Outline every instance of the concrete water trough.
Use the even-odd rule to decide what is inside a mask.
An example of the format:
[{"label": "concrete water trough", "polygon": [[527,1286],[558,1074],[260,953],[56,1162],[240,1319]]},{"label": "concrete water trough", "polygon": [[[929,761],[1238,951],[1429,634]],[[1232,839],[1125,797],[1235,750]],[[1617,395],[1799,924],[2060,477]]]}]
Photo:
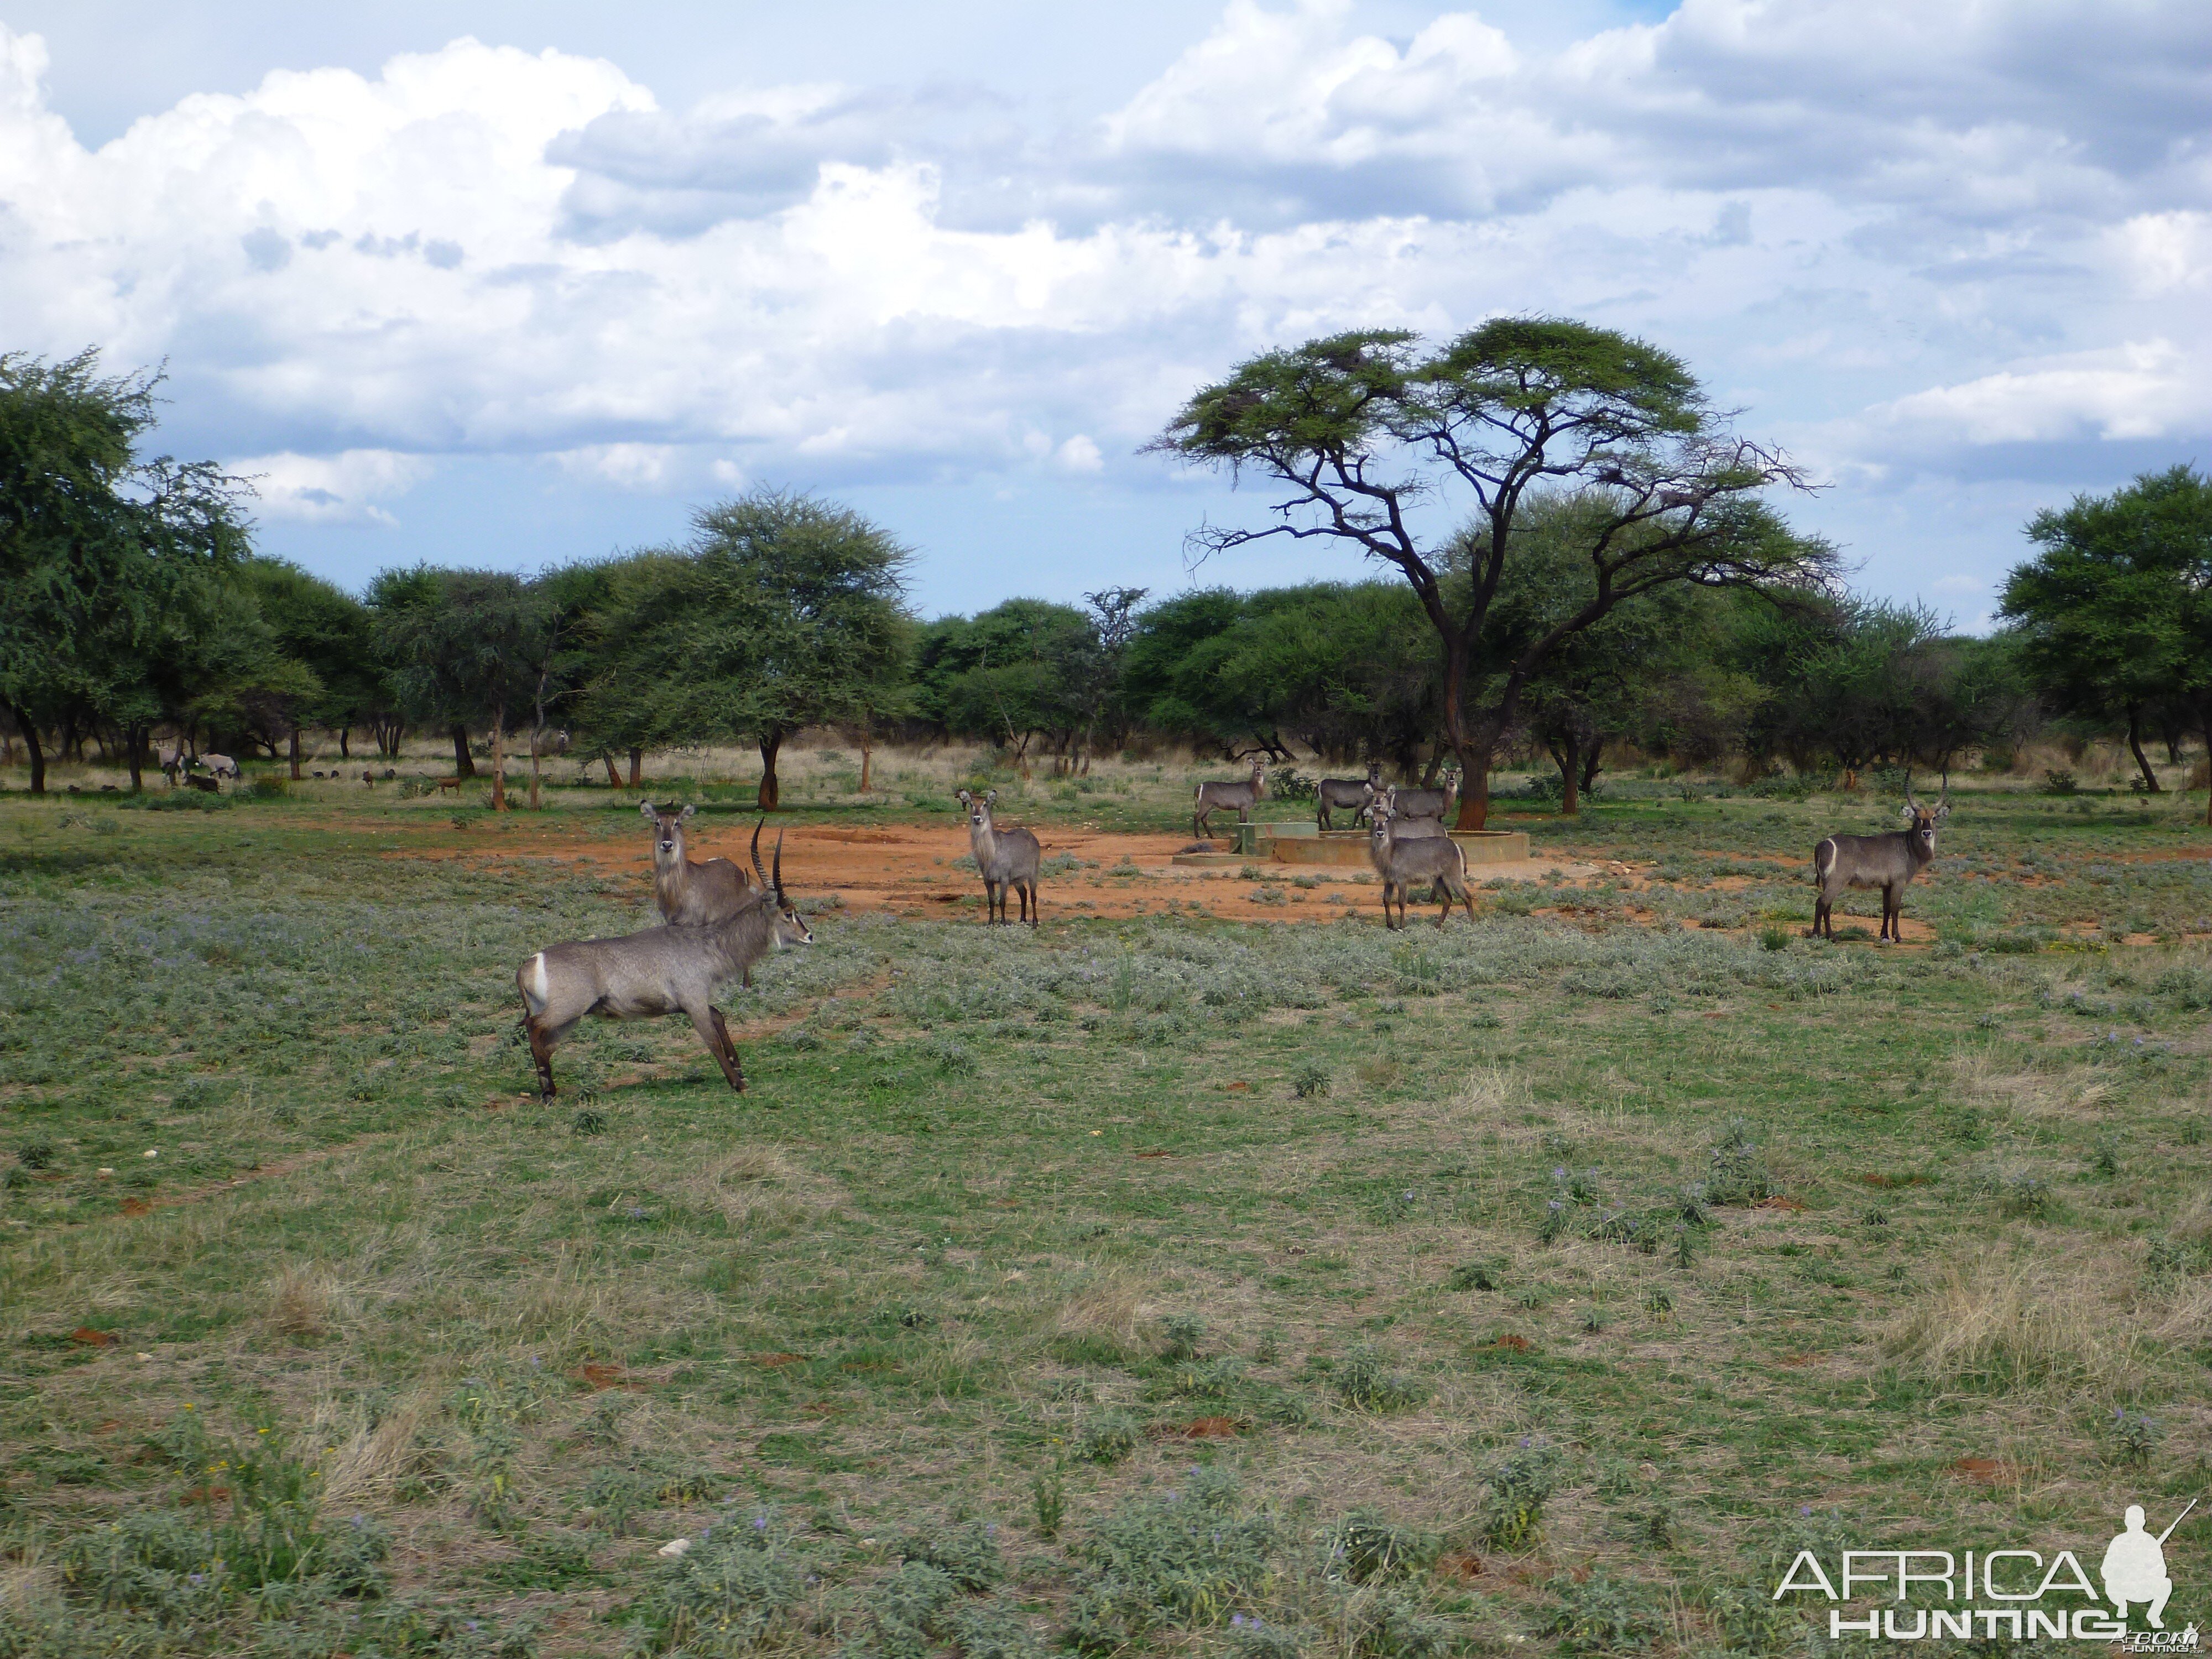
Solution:
[{"label": "concrete water trough", "polygon": [[[1283,823],[1246,823],[1236,826],[1236,851],[1176,854],[1172,862],[1182,866],[1221,867],[1261,862],[1311,866],[1370,867],[1369,836],[1365,830],[1322,831],[1310,821]],[[1522,831],[1486,830],[1453,833],[1452,838],[1463,850],[1469,866],[1518,863],[1531,857],[1528,836]]]}]

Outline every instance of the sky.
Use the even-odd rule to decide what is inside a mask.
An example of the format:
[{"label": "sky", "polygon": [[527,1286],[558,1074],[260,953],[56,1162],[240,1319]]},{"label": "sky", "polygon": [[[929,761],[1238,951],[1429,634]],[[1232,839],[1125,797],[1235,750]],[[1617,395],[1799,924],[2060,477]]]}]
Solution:
[{"label": "sky", "polygon": [[1984,628],[2033,512],[2212,451],[2212,8],[2197,0],[1531,0],[1458,10],[1398,0],[1269,0],[1048,7],[1009,3],[388,0],[372,9],[250,0],[0,0],[0,349],[52,356],[95,345],[111,369],[166,366],[161,449],[253,477],[259,546],[356,589],[380,568],[424,561],[526,569],[680,539],[698,507],[761,484],[811,490],[860,507],[913,550],[912,599],[925,616],[1100,588],[1359,578],[1373,569],[1330,547],[1270,542],[1190,569],[1183,537],[1200,523],[1266,524],[1267,492],[1138,453],[1190,394],[1253,353],[1348,327],[1403,326],[1439,341],[1497,315],[1565,315],[1645,337],[1683,357],[1744,434],[1783,447],[1821,486],[1774,504],[1845,550],[1861,589]]}]

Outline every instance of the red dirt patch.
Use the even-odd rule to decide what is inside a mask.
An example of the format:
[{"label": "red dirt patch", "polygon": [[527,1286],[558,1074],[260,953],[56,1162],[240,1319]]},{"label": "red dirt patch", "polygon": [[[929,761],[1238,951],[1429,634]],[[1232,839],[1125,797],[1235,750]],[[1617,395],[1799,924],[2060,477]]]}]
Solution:
[{"label": "red dirt patch", "polygon": [[1899,1189],[1927,1184],[1929,1177],[1918,1175],[1894,1176],[1881,1172],[1870,1172],[1855,1177],[1863,1184],[1876,1189]]},{"label": "red dirt patch", "polygon": [[1783,1196],[1774,1196],[1754,1201],[1750,1207],[1761,1210],[1802,1212],[1808,1206],[1802,1200]]},{"label": "red dirt patch", "polygon": [[1471,1551],[1462,1551],[1445,1555],[1438,1561],[1438,1571],[1464,1580],[1471,1580],[1483,1574],[1485,1564],[1482,1557]]},{"label": "red dirt patch", "polygon": [[645,1385],[631,1378],[626,1368],[618,1364],[599,1362],[587,1362],[568,1375],[594,1389],[617,1388],[638,1389]]},{"label": "red dirt patch", "polygon": [[1532,1346],[1528,1338],[1516,1334],[1505,1334],[1498,1337],[1492,1346],[1498,1349],[1518,1352],[1527,1352]]},{"label": "red dirt patch", "polygon": [[123,1200],[119,1207],[122,1213],[127,1216],[137,1216],[150,1213],[152,1205],[142,1199],[130,1198]]},{"label": "red dirt patch", "polygon": [[115,1334],[86,1326],[81,1326],[70,1334],[69,1340],[72,1342],[93,1347],[107,1347],[114,1345],[118,1340]]},{"label": "red dirt patch", "polygon": [[806,1356],[793,1352],[779,1352],[748,1356],[743,1363],[771,1369],[806,1362]]},{"label": "red dirt patch", "polygon": [[1153,1438],[1230,1439],[1237,1437],[1242,1431],[1242,1425],[1236,1420],[1222,1415],[1208,1415],[1182,1425],[1155,1425],[1147,1430],[1147,1434]]},{"label": "red dirt patch", "polygon": [[1962,1456],[1946,1466],[1948,1472],[1977,1484],[1988,1485],[1999,1484],[2012,1479],[2016,1473],[2014,1467],[2000,1460]]}]

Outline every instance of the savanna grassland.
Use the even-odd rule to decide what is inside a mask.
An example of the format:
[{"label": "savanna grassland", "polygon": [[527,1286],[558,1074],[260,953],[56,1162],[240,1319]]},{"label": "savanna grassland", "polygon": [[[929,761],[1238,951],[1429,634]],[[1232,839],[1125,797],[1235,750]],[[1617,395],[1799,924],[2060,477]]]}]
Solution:
[{"label": "savanna grassland", "polygon": [[[1878,950],[1863,895],[1838,945],[1807,941],[1806,849],[1828,830],[1889,827],[1895,803],[1866,795],[1766,799],[1656,779],[1619,787],[1572,822],[1532,806],[1518,828],[1603,874],[1481,888],[1479,922],[1386,934],[1366,885],[1326,926],[1072,918],[1048,884],[1041,933],[851,911],[794,884],[817,936],[726,997],[753,1090],[733,1098],[685,1025],[589,1026],[561,1054],[562,1100],[532,1097],[512,973],[540,945],[646,925],[650,894],[592,860],[497,857],[508,823],[387,793],[152,811],[115,798],[0,799],[0,1655],[1033,1654],[1050,1647],[1425,1659],[1443,1653],[1802,1651],[1808,1626],[1768,1592],[1801,1544],[2100,1550],[2133,1501],[2160,1528],[2208,1482],[2212,1285],[2205,1014],[2212,1006],[2212,845],[2190,803],[1962,791],[1935,872],[1906,901],[1917,944]],[[1029,820],[1172,830],[1188,799],[1174,768],[1027,791]],[[2168,1540],[2173,1625],[2212,1615],[2212,1554],[2194,1517]],[[550,809],[581,843],[643,839],[629,794],[562,789]],[[789,818],[945,817],[937,787],[861,808],[799,787]]]}]

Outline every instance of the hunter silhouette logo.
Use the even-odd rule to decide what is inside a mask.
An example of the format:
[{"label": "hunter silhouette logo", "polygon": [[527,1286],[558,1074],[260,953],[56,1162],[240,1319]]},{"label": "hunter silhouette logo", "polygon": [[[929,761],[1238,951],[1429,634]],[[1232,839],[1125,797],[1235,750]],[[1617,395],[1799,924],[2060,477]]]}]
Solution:
[{"label": "hunter silhouette logo", "polygon": [[[2195,1653],[2200,1636],[2193,1622],[2183,1632],[2166,1632],[2163,1616],[2175,1588],[2164,1557],[2164,1545],[2202,1500],[2192,1498],[2162,1533],[2150,1534],[2142,1504],[2126,1508],[2123,1530],[2111,1539],[2100,1564],[2102,1595],[2073,1550],[2063,1549],[2047,1559],[2037,1550],[1844,1549],[1832,1578],[1814,1549],[1800,1550],[1773,1593],[1773,1600],[1809,1592],[1833,1602],[1887,1601],[1854,1615],[1832,1606],[1828,1620],[1831,1640],[1850,1634],[1905,1642],[1936,1638],[2023,1641],[2050,1639],[2115,1643],[2129,1652]],[[2149,1628],[2130,1631],[2129,1613],[2139,1607]]]},{"label": "hunter silhouette logo", "polygon": [[2164,1629],[2162,1615],[2173,1588],[2163,1559],[2163,1544],[2197,1503],[2194,1498],[2166,1529],[2154,1538],[2145,1531],[2145,1512],[2141,1505],[2130,1505],[2124,1514],[2124,1530],[2110,1542],[2100,1569],[2107,1600],[2113,1604],[2117,1618],[2125,1620],[2130,1602],[2146,1602],[2148,1621],[2154,1629]]}]

